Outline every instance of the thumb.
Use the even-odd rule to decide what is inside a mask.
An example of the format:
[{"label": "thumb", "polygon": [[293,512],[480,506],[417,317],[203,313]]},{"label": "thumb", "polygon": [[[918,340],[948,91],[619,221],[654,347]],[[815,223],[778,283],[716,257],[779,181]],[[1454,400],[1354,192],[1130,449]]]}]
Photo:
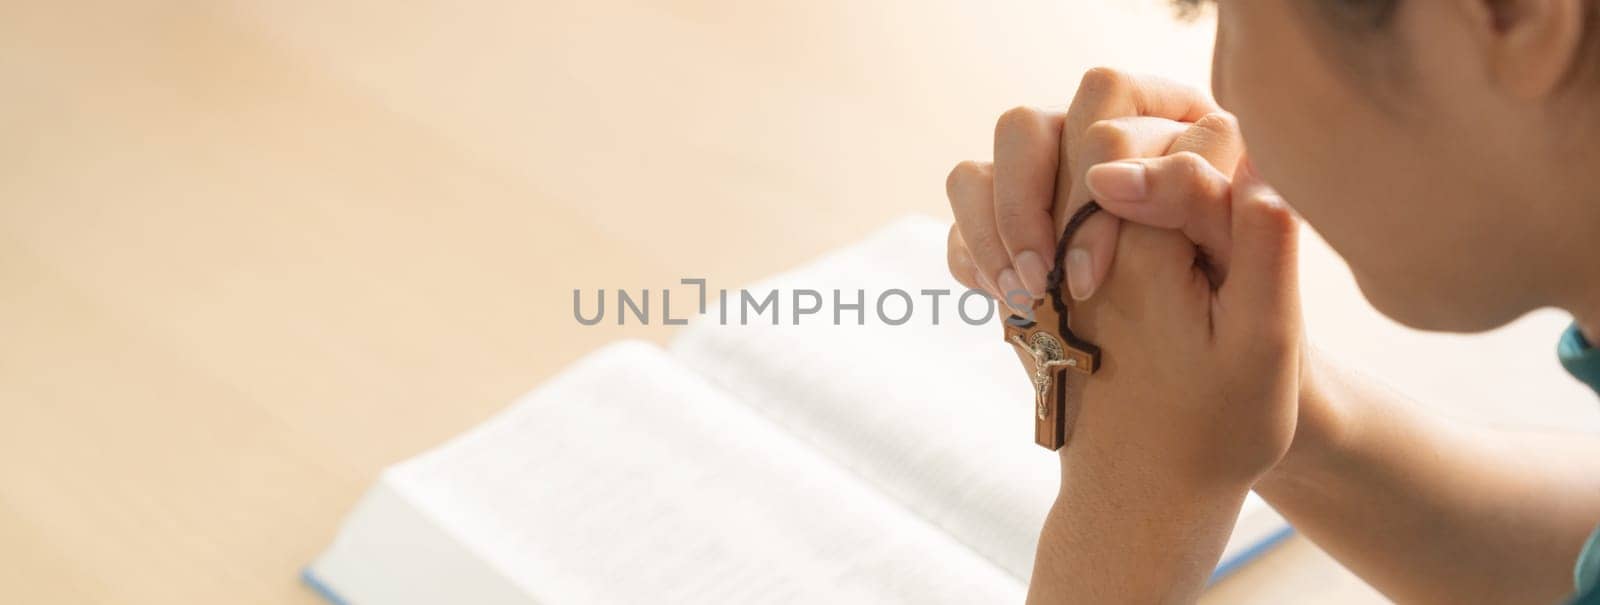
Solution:
[{"label": "thumb", "polygon": [[1181,152],[1158,158],[1119,161],[1093,166],[1086,172],[1086,184],[1106,211],[1131,222],[1167,229],[1178,229],[1203,250],[1213,269],[1213,277],[1224,280],[1233,249],[1232,243],[1230,179],[1202,156],[1193,152]]},{"label": "thumb", "polygon": [[1231,222],[1233,249],[1230,273],[1217,292],[1219,322],[1253,326],[1243,332],[1257,338],[1266,337],[1280,342],[1299,333],[1298,261],[1298,220],[1279,194],[1260,178],[1248,158],[1240,164],[1232,183]]}]

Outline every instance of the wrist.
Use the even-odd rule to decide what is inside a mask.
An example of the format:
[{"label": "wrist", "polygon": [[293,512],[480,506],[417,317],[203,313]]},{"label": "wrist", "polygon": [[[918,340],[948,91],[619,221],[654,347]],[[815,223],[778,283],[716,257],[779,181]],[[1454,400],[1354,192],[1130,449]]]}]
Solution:
[{"label": "wrist", "polygon": [[1072,440],[1059,452],[1061,467],[1061,484],[1063,491],[1094,486],[1093,490],[1122,501],[1119,495],[1145,502],[1164,502],[1192,503],[1231,499],[1247,492],[1262,475],[1224,471],[1225,466],[1206,462],[1207,457],[1197,449],[1166,442],[1161,446],[1137,446],[1124,439],[1109,438],[1104,442],[1081,432],[1079,438]]},{"label": "wrist", "polygon": [[1263,484],[1289,480],[1310,480],[1338,464],[1348,449],[1354,421],[1351,405],[1354,401],[1345,395],[1349,371],[1341,368],[1317,349],[1308,345],[1303,348],[1300,367],[1299,406],[1294,438],[1283,458],[1262,477]]}]

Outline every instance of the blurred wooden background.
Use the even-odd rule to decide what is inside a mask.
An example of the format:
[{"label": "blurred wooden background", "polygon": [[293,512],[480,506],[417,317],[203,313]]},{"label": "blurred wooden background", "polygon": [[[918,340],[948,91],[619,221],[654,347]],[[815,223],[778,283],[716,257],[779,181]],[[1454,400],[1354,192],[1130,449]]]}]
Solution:
[{"label": "blurred wooden background", "polygon": [[[364,0],[273,1],[0,2],[0,601],[19,603],[317,603],[295,578],[379,470],[473,425],[585,352],[621,336],[665,339],[665,327],[580,327],[570,314],[572,288],[667,287],[687,275],[733,285],[794,265],[909,211],[947,217],[942,176],[958,159],[988,157],[991,121],[1009,105],[1066,103],[1083,68],[1103,64],[1206,82],[1211,24],[1178,24],[1161,1],[1042,0],[755,3],[708,0],[573,0],[393,3]],[[1425,348],[1461,351],[1423,372],[1394,373],[1404,388],[1451,403],[1530,401],[1502,419],[1596,428],[1592,398],[1562,378],[1548,354],[1563,317],[1545,313],[1487,338],[1419,336],[1388,324],[1364,307],[1336,260],[1324,250],[1308,258],[1307,311],[1325,346],[1381,371]],[[1307,543],[1299,539],[1211,591],[1212,603],[1361,603],[1382,599]],[[1510,365],[1523,385],[1472,385],[1475,350],[1505,346],[1538,347]]]}]

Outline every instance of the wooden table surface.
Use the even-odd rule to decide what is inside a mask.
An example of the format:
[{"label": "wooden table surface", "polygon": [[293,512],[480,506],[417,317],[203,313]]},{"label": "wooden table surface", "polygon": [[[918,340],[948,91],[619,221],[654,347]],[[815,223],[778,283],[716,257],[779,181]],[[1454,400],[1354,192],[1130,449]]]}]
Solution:
[{"label": "wooden table surface", "polygon": [[[687,274],[738,284],[794,265],[909,211],[948,217],[942,176],[959,159],[987,157],[993,118],[1012,104],[1066,102],[1084,68],[1102,63],[1205,83],[1210,25],[1175,23],[1161,1],[1046,0],[750,3],[706,0],[569,0],[522,2],[239,1],[206,2],[7,2],[0,6],[0,469],[0,601],[11,603],[316,603],[295,575],[330,539],[343,515],[380,469],[470,427],[579,356],[617,337],[667,338],[666,327],[580,327],[570,312],[572,288],[665,287]],[[1209,592],[1207,603],[1363,603],[1383,599],[1300,538]]]}]

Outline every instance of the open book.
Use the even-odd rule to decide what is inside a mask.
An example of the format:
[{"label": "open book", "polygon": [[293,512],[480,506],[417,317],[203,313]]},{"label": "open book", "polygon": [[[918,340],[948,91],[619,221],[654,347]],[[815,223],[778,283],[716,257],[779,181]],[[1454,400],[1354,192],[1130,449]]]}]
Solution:
[{"label": "open book", "polygon": [[[908,218],[812,264],[745,289],[760,298],[777,289],[780,307],[743,325],[734,311],[724,323],[715,307],[682,331],[666,350],[644,342],[621,342],[591,354],[486,423],[422,455],[388,468],[347,519],[333,544],[305,570],[306,581],[337,604],[668,602],[933,603],[1018,602],[1026,591],[1039,529],[1060,485],[1058,461],[1032,442],[1032,393],[1014,354],[1001,340],[998,320],[971,326],[954,310],[961,290],[941,265],[947,225],[925,218]],[[1283,519],[1253,495],[1246,503],[1215,577],[1221,576],[1290,534]],[[831,306],[796,321],[787,306],[794,290],[841,291],[847,304],[866,292],[865,312],[846,311],[835,326]],[[892,288],[917,296],[909,322],[890,326],[876,310],[878,294]],[[947,290],[934,325],[922,290]],[[887,319],[899,321],[905,307],[893,297]],[[984,315],[976,301],[969,301],[970,318]]]}]

